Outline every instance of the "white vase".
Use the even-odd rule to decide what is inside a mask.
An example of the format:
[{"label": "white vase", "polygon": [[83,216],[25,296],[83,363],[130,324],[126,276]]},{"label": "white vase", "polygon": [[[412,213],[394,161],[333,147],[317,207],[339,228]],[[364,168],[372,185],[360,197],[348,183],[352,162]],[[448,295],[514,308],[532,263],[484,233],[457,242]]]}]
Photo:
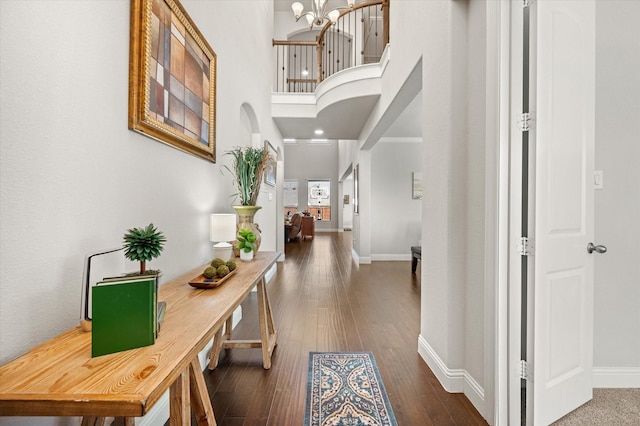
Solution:
[{"label": "white vase", "polygon": [[247,262],[252,260],[254,256],[254,252],[253,251],[247,252],[241,249],[240,252],[240,259]]}]

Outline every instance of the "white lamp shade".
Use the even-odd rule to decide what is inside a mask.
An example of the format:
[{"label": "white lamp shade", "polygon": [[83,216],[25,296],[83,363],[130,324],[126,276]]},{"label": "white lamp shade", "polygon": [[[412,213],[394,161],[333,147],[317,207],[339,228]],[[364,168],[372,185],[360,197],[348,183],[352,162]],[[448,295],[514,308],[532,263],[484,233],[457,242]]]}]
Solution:
[{"label": "white lamp shade", "polygon": [[305,16],[309,25],[312,26],[314,22],[314,17],[310,14],[306,14]]},{"label": "white lamp shade", "polygon": [[236,214],[210,214],[210,241],[215,242],[226,242],[236,240]]},{"label": "white lamp shade", "polygon": [[304,6],[299,2],[294,2],[292,5],[292,9],[294,14],[296,18],[299,18],[301,15],[304,8]]}]

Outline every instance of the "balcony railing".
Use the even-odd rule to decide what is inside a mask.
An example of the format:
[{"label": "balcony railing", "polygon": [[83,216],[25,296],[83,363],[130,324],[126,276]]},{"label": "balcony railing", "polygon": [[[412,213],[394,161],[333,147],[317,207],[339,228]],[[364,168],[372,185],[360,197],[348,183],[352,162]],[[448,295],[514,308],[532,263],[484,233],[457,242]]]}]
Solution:
[{"label": "balcony railing", "polygon": [[353,8],[342,10],[336,24],[327,23],[320,31],[315,40],[302,41],[298,40],[273,40],[276,67],[273,88],[274,92],[293,92],[297,93],[314,92],[320,82],[339,71],[360,65],[378,62],[389,40],[389,0],[372,0],[356,4]]}]

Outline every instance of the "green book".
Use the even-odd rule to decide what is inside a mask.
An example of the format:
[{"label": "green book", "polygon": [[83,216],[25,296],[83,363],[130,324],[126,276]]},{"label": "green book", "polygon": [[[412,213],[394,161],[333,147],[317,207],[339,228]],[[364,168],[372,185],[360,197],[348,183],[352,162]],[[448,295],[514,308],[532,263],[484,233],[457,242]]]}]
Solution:
[{"label": "green book", "polygon": [[120,280],[110,280],[98,282],[92,290],[92,357],[118,352],[154,344],[158,326],[157,309],[157,283],[155,275],[144,277],[124,277]]}]

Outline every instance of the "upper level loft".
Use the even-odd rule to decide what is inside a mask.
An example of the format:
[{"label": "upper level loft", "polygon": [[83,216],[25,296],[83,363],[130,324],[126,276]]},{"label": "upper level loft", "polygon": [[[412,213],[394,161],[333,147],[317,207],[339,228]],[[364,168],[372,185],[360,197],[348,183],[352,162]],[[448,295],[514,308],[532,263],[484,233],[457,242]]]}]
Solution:
[{"label": "upper level loft", "polygon": [[[301,0],[311,11],[300,11],[304,6],[299,2],[294,9],[295,18],[290,14],[290,19],[306,20],[310,28],[291,33],[286,40],[273,40],[274,54],[274,72],[272,102],[272,115],[284,138],[305,139],[310,137],[309,126],[336,130],[335,134],[325,132],[323,137],[329,139],[356,139],[381,94],[381,77],[388,59],[387,55],[389,39],[389,0],[369,0],[360,2],[351,0]],[[345,126],[335,126],[337,120],[348,120],[350,124],[345,132]]]}]

